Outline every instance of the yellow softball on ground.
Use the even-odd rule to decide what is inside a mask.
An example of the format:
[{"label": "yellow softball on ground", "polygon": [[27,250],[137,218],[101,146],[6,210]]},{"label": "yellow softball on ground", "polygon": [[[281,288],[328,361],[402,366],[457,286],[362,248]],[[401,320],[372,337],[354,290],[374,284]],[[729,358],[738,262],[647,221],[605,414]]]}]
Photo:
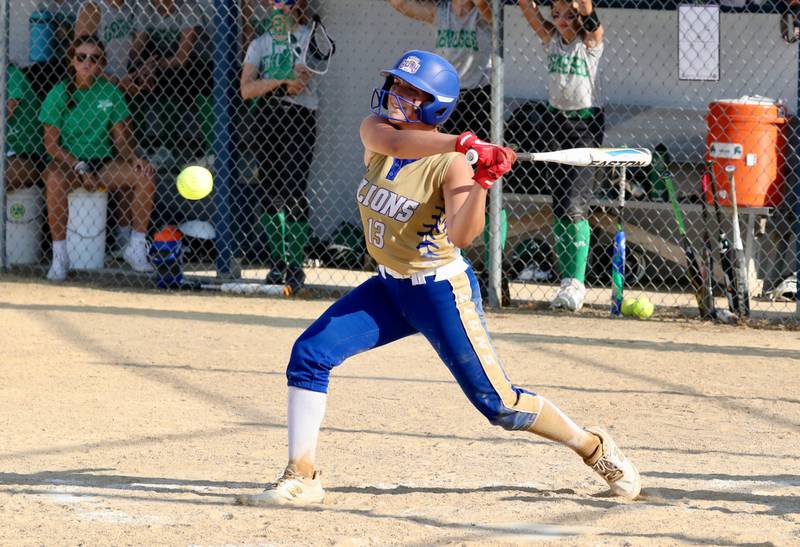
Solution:
[{"label": "yellow softball on ground", "polygon": [[633,311],[633,307],[636,301],[636,299],[629,297],[625,297],[621,305],[621,312],[623,316],[630,316],[634,315]]},{"label": "yellow softball on ground", "polygon": [[180,194],[185,198],[191,200],[198,200],[204,198],[211,192],[213,185],[213,177],[210,171],[204,167],[200,166],[188,166],[181,171],[177,178],[177,188]]},{"label": "yellow softball on ground", "polygon": [[632,311],[635,316],[641,319],[646,319],[652,316],[654,311],[654,306],[652,302],[646,297],[641,297],[636,300],[633,306]]}]

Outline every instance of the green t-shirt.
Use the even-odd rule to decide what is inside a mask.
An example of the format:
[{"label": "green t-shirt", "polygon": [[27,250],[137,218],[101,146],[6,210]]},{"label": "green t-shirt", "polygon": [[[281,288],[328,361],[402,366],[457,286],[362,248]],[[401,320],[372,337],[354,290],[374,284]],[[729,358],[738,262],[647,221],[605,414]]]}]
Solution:
[{"label": "green t-shirt", "polygon": [[123,94],[117,87],[104,78],[98,78],[91,88],[74,91],[74,108],[67,110],[68,95],[65,82],[58,83],[48,94],[42,106],[39,116],[41,122],[60,130],[60,143],[69,153],[81,160],[108,158],[113,155],[113,146],[110,131],[112,127],[130,116],[129,110]]},{"label": "green t-shirt", "polygon": [[9,65],[7,76],[7,100],[14,100],[18,103],[8,124],[7,135],[8,152],[14,151],[18,154],[31,155],[44,155],[43,136],[43,129],[37,118],[41,102],[23,73],[20,69],[13,65]]}]

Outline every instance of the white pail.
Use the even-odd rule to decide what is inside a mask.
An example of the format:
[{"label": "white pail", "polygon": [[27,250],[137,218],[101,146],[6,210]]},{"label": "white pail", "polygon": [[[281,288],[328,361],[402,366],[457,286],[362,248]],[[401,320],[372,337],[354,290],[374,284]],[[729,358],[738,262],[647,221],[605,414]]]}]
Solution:
[{"label": "white pail", "polygon": [[81,189],[70,192],[68,197],[69,207],[69,216],[67,228],[67,251],[69,256],[71,269],[78,270],[96,270],[104,267],[108,194],[104,191],[92,192]]},{"label": "white pail", "polygon": [[6,244],[7,264],[11,265],[34,264],[40,260],[43,225],[42,219],[43,199],[42,189],[35,187],[23,189],[9,192],[6,197]]}]

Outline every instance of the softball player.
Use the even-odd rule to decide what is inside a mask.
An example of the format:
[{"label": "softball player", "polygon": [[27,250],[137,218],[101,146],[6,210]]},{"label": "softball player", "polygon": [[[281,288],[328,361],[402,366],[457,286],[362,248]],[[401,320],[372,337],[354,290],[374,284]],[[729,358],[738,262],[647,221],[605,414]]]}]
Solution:
[{"label": "softball player", "polygon": [[[458,103],[453,113],[442,125],[442,129],[449,133],[461,133],[471,129],[484,138],[491,133],[489,108],[491,93],[490,77],[492,68],[491,45],[491,25],[492,17],[491,6],[487,0],[389,0],[390,5],[403,15],[432,25],[436,27],[435,52],[450,62],[457,70],[460,80],[460,94]],[[500,228],[501,246],[505,249],[507,230],[507,211],[503,209],[500,216]],[[507,305],[511,302],[508,282],[505,276],[502,280],[502,305]],[[489,264],[489,244],[490,236],[488,228],[482,233],[485,247],[484,266]],[[479,281],[483,294],[488,283],[488,271],[485,266],[483,271],[479,273]]]},{"label": "softball player", "polygon": [[[336,302],[298,338],[293,347],[287,371],[289,390],[288,416],[289,463],[281,477],[261,494],[239,497],[237,502],[248,505],[301,504],[320,502],[325,495],[315,463],[317,438],[324,414],[330,371],[350,356],[420,332],[429,340],[469,400],[492,424],[511,430],[528,431],[569,446],[606,480],[615,494],[633,498],[640,492],[639,475],[632,463],[622,455],[605,430],[580,428],[549,401],[510,382],[497,357],[485,326],[477,280],[469,264],[461,257],[459,248],[470,243],[483,229],[487,191],[494,181],[510,169],[515,157],[513,151],[478,140],[471,132],[456,136],[439,133],[436,128],[453,112],[458,95],[458,74],[449,62],[430,52],[412,50],[403,55],[393,67],[382,72],[386,82],[372,93],[372,115],[363,120],[360,132],[365,151],[366,172],[355,194],[369,251],[379,264],[379,273]],[[463,154],[471,148],[480,155],[474,174]]]},{"label": "softball player", "polygon": [[297,24],[292,15],[294,0],[272,0],[275,13],[270,31],[260,36],[248,46],[241,74],[240,89],[241,96],[250,102],[252,119],[249,125],[250,141],[256,145],[255,158],[259,166],[264,208],[261,222],[265,229],[268,249],[273,265],[265,280],[269,284],[286,284],[295,293],[305,285],[305,274],[303,267],[306,246],[310,238],[308,180],[316,138],[318,99],[316,83],[307,67],[296,62],[296,57],[292,52],[292,44],[306,43],[310,29],[305,25]]},{"label": "softball player", "polygon": [[[520,0],[519,4],[524,16],[547,48],[550,98],[546,116],[546,130],[550,140],[550,150],[557,150],[578,147],[601,147],[605,123],[598,76],[599,63],[603,52],[603,29],[590,0],[569,1],[555,0],[551,7],[552,23],[544,18],[533,0]],[[588,221],[588,205],[593,193],[593,169],[563,166],[562,175],[552,186],[554,233],[562,280],[560,287],[550,305],[577,312],[582,306],[586,293],[585,280],[590,241],[590,227]]]}]

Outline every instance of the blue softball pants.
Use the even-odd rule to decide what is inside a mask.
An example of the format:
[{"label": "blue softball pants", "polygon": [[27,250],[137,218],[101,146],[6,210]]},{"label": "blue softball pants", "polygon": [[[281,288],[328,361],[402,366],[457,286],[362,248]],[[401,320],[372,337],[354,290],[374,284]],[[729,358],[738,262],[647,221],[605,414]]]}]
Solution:
[{"label": "blue softball pants", "polygon": [[485,325],[478,282],[470,266],[448,279],[436,281],[434,276],[424,277],[424,283],[412,284],[411,279],[393,277],[383,272],[364,282],[332,305],[295,341],[287,371],[288,385],[326,394],[331,370],[349,357],[420,332],[432,345],[472,404],[493,424],[509,430],[529,429],[538,415],[540,400],[535,394],[512,384],[502,367],[493,347]]}]

